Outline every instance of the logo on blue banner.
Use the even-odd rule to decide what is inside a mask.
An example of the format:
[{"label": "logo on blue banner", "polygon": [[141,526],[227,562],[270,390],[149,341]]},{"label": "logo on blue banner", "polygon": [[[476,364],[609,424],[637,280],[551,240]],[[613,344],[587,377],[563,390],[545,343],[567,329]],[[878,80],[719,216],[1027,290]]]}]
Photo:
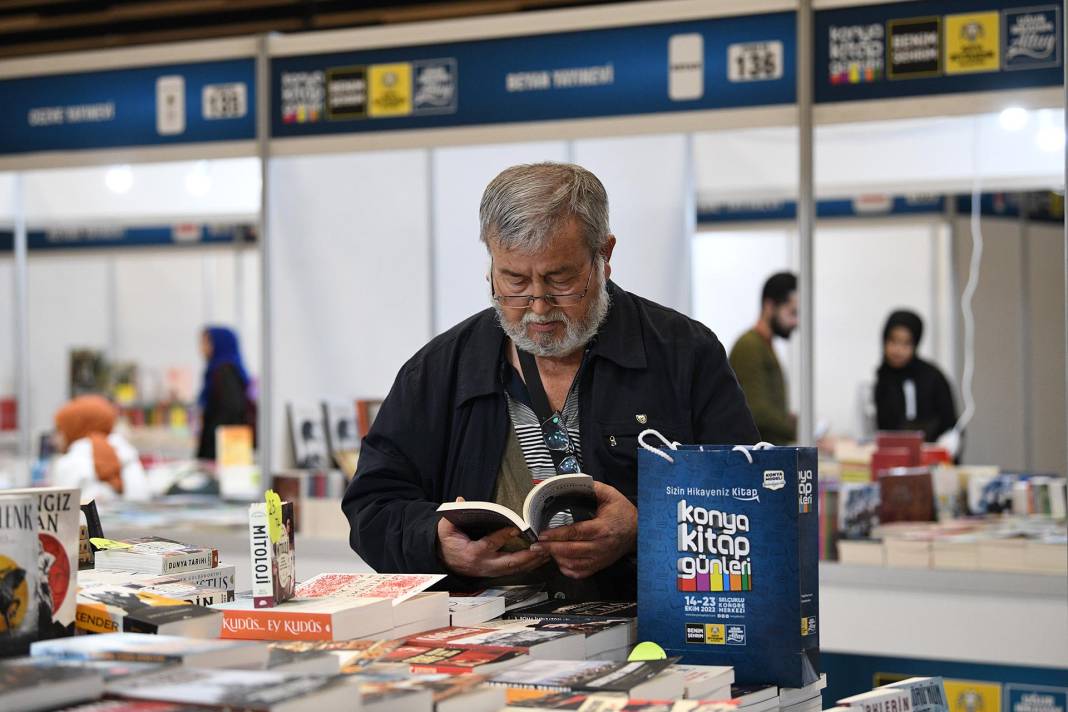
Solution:
[{"label": "logo on blue banner", "polygon": [[1003,712],[1068,712],[1068,688],[1039,686],[1010,683],[1005,686],[1005,700]]},{"label": "logo on blue banner", "polygon": [[1046,67],[1054,67],[1060,64],[1060,13],[1058,5],[1045,5],[1036,7],[1008,10],[1004,10],[1002,23],[1004,35],[1002,44],[1005,52],[1003,64],[1006,70],[1030,69]]}]

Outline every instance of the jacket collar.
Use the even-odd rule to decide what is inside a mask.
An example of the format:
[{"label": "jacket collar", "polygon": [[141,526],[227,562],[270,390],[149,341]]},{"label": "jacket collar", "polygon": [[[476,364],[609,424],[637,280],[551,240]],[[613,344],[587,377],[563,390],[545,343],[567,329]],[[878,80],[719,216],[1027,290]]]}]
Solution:
[{"label": "jacket collar", "polygon": [[[507,341],[494,310],[490,308],[482,312],[475,320],[471,333],[458,361],[457,398],[459,404],[473,398],[490,395],[504,391],[499,377],[501,358]],[[604,323],[591,345],[590,355],[607,359],[624,368],[643,369],[647,367],[641,319],[633,297],[609,280],[610,309]]]}]

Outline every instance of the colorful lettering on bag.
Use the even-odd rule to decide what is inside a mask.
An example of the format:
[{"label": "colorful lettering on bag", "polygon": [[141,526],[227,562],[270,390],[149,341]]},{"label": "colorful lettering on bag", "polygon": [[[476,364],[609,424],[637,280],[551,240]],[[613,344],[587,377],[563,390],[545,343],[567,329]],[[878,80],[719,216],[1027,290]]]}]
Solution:
[{"label": "colorful lettering on bag", "polygon": [[683,499],[677,504],[677,549],[680,555],[677,564],[677,590],[682,591],[751,591],[751,570],[749,532],[751,523],[746,515],[692,506]]}]

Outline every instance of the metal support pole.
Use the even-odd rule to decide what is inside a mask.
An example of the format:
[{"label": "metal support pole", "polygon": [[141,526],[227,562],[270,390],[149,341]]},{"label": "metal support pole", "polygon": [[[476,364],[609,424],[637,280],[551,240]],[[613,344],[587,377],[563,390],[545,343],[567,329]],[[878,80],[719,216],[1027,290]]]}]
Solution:
[{"label": "metal support pole", "polygon": [[[436,193],[435,184],[435,149],[429,148],[426,152],[426,163],[427,229],[429,269],[428,295],[430,304],[429,314],[430,318],[429,331],[429,337],[433,338],[438,332],[439,308],[439,301],[437,293],[438,278],[436,260],[437,248],[435,236],[436,217],[435,212]],[[442,325],[443,329],[448,325]]]},{"label": "metal support pole", "polygon": [[800,313],[800,371],[799,375],[800,399],[798,418],[798,442],[802,445],[814,445],[815,410],[814,343],[815,320],[814,299],[814,219],[815,211],[814,166],[813,87],[813,17],[812,0],[800,0],[797,15],[797,96],[799,139],[799,185],[797,214],[799,247],[799,286],[798,293]]},{"label": "metal support pole", "polygon": [[[1065,363],[1066,383],[1068,383],[1068,212],[1065,216],[1064,250],[1065,302],[1066,308],[1065,317]],[[1065,154],[1065,171],[1062,177],[1062,187],[1065,191],[1065,197],[1068,198],[1068,147],[1066,143]],[[1066,103],[1068,107],[1068,62],[1063,62],[1064,68],[1063,83]],[[1068,388],[1066,388],[1065,409],[1065,442],[1068,442]],[[1064,0],[1062,17],[1068,16],[1068,0]],[[1065,128],[1068,133],[1068,111],[1065,111]],[[1068,461],[1066,461],[1064,473],[1068,475]]]},{"label": "metal support pole", "polygon": [[697,228],[697,190],[695,144],[693,133],[686,133],[684,143],[684,173],[683,222],[684,238],[683,253],[686,257],[685,270],[678,278],[684,280],[683,295],[684,299],[680,299],[680,307],[685,306],[686,311],[691,317],[695,315],[693,273],[693,249]]},{"label": "metal support pole", "polygon": [[30,386],[29,319],[28,288],[28,265],[27,260],[28,238],[25,208],[25,195],[24,174],[15,173],[13,185],[14,230],[15,343],[16,347],[15,362],[17,398],[18,440],[15,486],[29,486],[30,459],[32,454]]},{"label": "metal support pole", "polygon": [[1020,371],[1020,387],[1023,433],[1024,437],[1024,466],[1027,471],[1033,471],[1034,461],[1033,421],[1032,358],[1031,338],[1032,334],[1030,288],[1031,277],[1030,262],[1030,226],[1029,222],[1030,196],[1027,192],[1019,195],[1020,203],[1020,212],[1018,220],[1019,239],[1018,244],[1020,291],[1019,312],[1018,317],[1020,325]]},{"label": "metal support pole", "polygon": [[274,464],[273,441],[273,380],[271,275],[271,249],[268,202],[269,197],[270,121],[270,70],[267,35],[261,35],[258,39],[258,50],[256,62],[256,116],[258,151],[260,163],[261,184],[259,214],[260,277],[261,319],[261,349],[258,415],[258,442],[259,464],[262,476],[261,482],[265,490],[271,479]]},{"label": "metal support pole", "polygon": [[958,208],[956,195],[945,195],[945,218],[949,234],[948,259],[949,263],[948,276],[948,290],[950,297],[950,308],[948,312],[950,317],[949,330],[950,361],[953,372],[952,382],[960,389],[963,367],[963,358],[961,328],[961,295],[958,275],[959,251]]}]

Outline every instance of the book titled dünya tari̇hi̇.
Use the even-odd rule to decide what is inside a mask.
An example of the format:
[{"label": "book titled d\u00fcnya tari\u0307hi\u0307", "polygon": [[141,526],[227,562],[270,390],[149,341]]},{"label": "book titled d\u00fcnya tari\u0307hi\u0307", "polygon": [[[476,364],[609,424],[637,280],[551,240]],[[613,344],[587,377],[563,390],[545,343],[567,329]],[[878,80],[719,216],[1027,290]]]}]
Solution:
[{"label": "book titled d\u00fcnya tari\u0307hi\u0307", "polygon": [[[592,476],[578,473],[551,477],[542,481],[530,491],[524,501],[522,517],[507,507],[491,502],[464,501],[443,503],[437,510],[446,519],[472,539],[478,539],[497,530],[513,527],[519,530],[520,537],[530,542],[538,541],[538,534],[546,529],[575,521],[590,519],[595,515],[597,506]],[[561,515],[571,515],[563,520]]]},{"label": "book titled d\u00fcnya tari\u0307hi\u0307", "polygon": [[150,536],[124,540],[110,540],[102,543],[106,547],[95,554],[95,568],[100,569],[127,570],[152,573],[159,575],[176,573],[192,570],[218,567],[218,552],[216,548],[192,546],[161,537]]}]

